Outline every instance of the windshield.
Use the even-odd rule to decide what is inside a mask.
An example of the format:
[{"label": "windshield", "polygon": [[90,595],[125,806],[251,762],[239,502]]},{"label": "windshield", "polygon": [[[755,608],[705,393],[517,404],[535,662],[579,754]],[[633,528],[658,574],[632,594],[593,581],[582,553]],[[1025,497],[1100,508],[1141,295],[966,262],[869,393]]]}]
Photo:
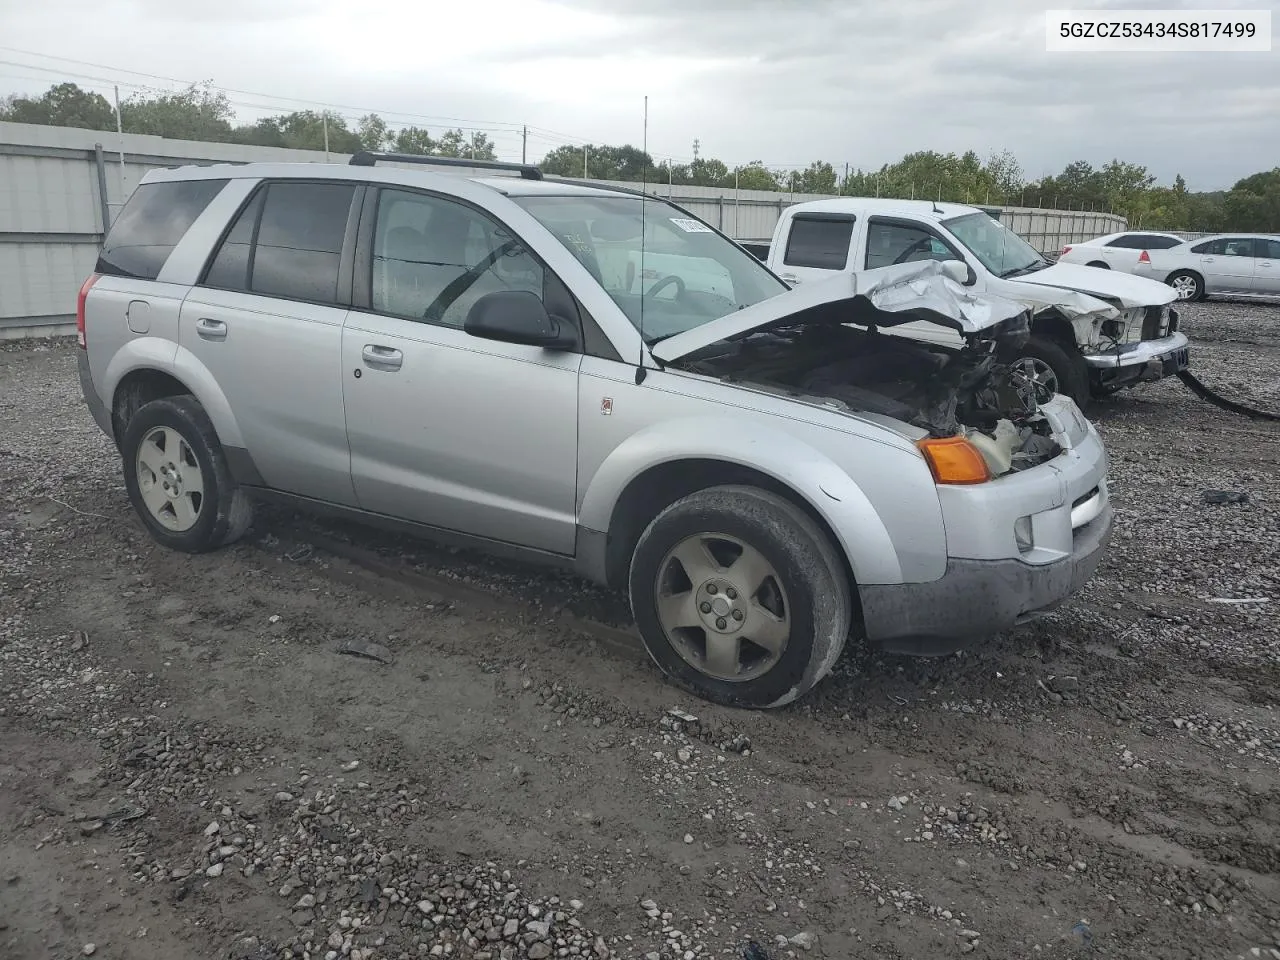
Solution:
[{"label": "windshield", "polygon": [[942,222],[959,242],[972,252],[986,268],[998,277],[1006,277],[1035,270],[1047,265],[1047,261],[1028,243],[1011,230],[985,213],[978,212]]},{"label": "windshield", "polygon": [[787,291],[788,287],[765,268],[760,261],[706,225],[661,200],[624,196],[511,197],[552,232],[597,280],[649,343],[678,334]]}]

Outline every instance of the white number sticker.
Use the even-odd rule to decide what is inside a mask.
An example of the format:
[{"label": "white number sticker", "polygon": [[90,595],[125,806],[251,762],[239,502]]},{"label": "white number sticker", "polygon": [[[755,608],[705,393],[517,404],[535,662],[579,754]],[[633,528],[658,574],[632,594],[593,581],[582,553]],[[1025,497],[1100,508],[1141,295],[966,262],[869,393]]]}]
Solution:
[{"label": "white number sticker", "polygon": [[696,220],[687,218],[669,218],[671,222],[685,232],[692,233],[712,233],[712,229]]}]

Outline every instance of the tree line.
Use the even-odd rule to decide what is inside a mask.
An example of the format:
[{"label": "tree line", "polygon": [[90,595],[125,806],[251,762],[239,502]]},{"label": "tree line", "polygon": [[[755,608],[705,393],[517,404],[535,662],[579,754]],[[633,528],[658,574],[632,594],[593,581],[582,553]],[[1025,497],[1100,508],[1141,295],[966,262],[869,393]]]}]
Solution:
[{"label": "tree line", "polygon": [[[1012,205],[1111,212],[1124,216],[1132,228],[1208,231],[1280,231],[1280,167],[1243,178],[1226,191],[1191,192],[1180,175],[1168,186],[1158,184],[1145,166],[1116,159],[1096,168],[1086,161],[1071,162],[1058,174],[1029,181],[1014,154],[1004,150],[983,159],[972,151],[962,154],[919,151],[876,170],[837,168],[819,160],[802,169],[770,169],[758,161],[732,168],[719,159],[698,157],[688,164],[655,159],[634,145],[564,145],[548,152],[538,165],[552,175],[636,182],[681,184],[800,193],[930,199],[984,205]],[[437,136],[416,125],[393,130],[383,118],[371,112],[349,126],[346,119],[333,111],[294,111],[239,125],[227,96],[208,85],[195,85],[181,92],[138,93],[120,103],[120,120],[124,131],[181,139],[322,150],[348,154],[363,149],[493,160],[494,145],[485,133],[446,129]],[[11,96],[0,100],[0,120],[106,130],[116,128],[115,110],[103,96],[64,82],[35,97]]]}]

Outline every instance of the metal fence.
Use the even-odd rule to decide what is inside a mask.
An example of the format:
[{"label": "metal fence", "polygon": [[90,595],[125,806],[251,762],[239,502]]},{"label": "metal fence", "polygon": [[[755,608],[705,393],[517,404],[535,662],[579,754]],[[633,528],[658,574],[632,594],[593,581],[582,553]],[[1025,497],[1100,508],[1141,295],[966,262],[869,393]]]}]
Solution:
[{"label": "metal fence", "polygon": [[[266,161],[346,163],[347,154],[228,144],[169,140],[157,137],[0,122],[0,337],[72,332],[77,289],[92,269],[106,228],[147,170],[180,165]],[[738,240],[768,239],[784,209],[792,204],[826,197],[815,195],[656,183],[647,188],[654,195],[668,197]],[[1043,252],[1056,253],[1061,246],[1125,228],[1125,221],[1116,215],[1016,207],[986,208]],[[637,183],[615,184],[635,189]]]}]

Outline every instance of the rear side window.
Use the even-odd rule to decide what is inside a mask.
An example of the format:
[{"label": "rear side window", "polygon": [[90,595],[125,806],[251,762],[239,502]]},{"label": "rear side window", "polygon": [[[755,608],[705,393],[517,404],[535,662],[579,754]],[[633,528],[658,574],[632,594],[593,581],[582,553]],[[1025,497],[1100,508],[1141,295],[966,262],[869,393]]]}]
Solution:
[{"label": "rear side window", "polygon": [[1191,252],[1199,254],[1221,254],[1225,249],[1226,242],[1224,238],[1218,240],[1206,241],[1191,248]]},{"label": "rear side window", "polygon": [[785,265],[833,270],[842,270],[846,267],[855,218],[849,217],[822,217],[810,215],[797,215],[792,220],[783,261]]},{"label": "rear side window", "polygon": [[1142,234],[1125,234],[1110,241],[1104,246],[1120,248],[1156,250],[1168,249],[1183,242],[1179,238]]},{"label": "rear side window", "polygon": [[193,223],[229,181],[223,178],[142,184],[137,188],[109,230],[96,267],[96,273],[155,280],[172,251]]},{"label": "rear side window", "polygon": [[1158,249],[1156,250],[1168,249],[1179,245],[1183,242],[1180,238],[1172,237],[1163,237],[1155,236],[1150,238],[1149,244],[1147,244],[1146,249]]},{"label": "rear side window", "polygon": [[220,245],[206,273],[204,285],[296,300],[323,303],[336,303],[339,266],[355,186],[348,183],[273,182],[259,189],[241,212]]}]

